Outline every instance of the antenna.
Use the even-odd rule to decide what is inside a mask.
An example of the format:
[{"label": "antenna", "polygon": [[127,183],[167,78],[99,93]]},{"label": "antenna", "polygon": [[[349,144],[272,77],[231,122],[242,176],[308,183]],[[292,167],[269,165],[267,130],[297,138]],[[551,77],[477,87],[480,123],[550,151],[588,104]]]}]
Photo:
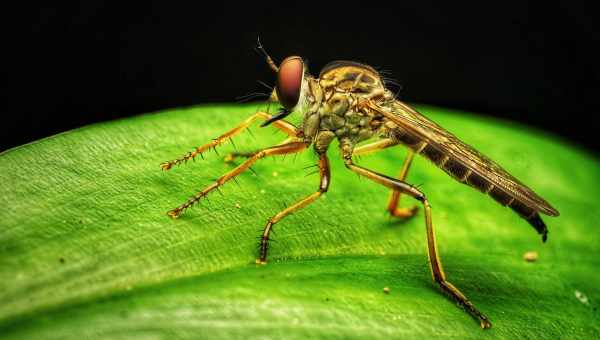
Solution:
[{"label": "antenna", "polygon": [[270,67],[274,72],[278,72],[279,68],[276,65],[273,60],[268,54],[262,45],[260,41],[260,39],[257,35],[257,46],[255,49],[256,52],[263,56]]}]

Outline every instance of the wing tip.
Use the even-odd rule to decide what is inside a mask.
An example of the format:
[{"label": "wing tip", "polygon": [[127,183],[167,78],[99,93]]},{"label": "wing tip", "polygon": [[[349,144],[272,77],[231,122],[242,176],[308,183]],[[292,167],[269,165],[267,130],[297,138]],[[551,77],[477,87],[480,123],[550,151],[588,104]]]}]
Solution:
[{"label": "wing tip", "polygon": [[548,216],[556,217],[560,216],[560,214],[558,210],[549,205],[548,205],[544,207],[539,211]]}]

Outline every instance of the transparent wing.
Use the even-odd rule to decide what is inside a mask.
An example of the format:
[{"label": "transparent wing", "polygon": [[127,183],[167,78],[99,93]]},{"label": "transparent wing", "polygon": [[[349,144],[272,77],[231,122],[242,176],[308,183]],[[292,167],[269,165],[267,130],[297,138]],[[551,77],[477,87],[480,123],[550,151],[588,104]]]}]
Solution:
[{"label": "transparent wing", "polygon": [[397,100],[390,105],[391,112],[379,106],[377,111],[404,129],[419,137],[426,142],[451,157],[496,186],[508,192],[516,198],[545,214],[558,217],[559,212],[547,202],[493,161],[462,141],[452,134],[407,105]]}]

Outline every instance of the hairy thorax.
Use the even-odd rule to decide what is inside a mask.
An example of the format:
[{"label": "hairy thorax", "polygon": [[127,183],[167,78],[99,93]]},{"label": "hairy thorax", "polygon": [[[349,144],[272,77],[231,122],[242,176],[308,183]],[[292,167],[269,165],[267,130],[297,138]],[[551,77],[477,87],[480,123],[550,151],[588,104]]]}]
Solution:
[{"label": "hairy thorax", "polygon": [[332,131],[337,138],[355,144],[370,138],[379,133],[383,125],[383,116],[357,105],[360,101],[367,100],[383,101],[388,95],[379,75],[375,70],[368,66],[351,62],[338,62],[325,67],[318,78],[319,89],[322,93],[320,104],[315,112],[318,116],[319,122],[319,131]]}]

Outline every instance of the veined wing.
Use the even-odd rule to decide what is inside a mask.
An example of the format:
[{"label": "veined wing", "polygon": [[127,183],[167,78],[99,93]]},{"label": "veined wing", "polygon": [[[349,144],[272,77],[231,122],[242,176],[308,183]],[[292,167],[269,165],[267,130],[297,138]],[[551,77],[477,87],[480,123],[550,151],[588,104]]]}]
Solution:
[{"label": "veined wing", "polygon": [[[385,107],[377,106],[377,111],[399,126],[399,139],[430,159],[445,171],[459,180],[489,194],[503,205],[511,205],[513,209],[528,212],[532,209],[551,216],[558,216],[559,212],[546,201],[493,161],[459,139],[451,133],[402,102],[397,100]],[[518,209],[517,204],[523,204],[531,209]]]}]

